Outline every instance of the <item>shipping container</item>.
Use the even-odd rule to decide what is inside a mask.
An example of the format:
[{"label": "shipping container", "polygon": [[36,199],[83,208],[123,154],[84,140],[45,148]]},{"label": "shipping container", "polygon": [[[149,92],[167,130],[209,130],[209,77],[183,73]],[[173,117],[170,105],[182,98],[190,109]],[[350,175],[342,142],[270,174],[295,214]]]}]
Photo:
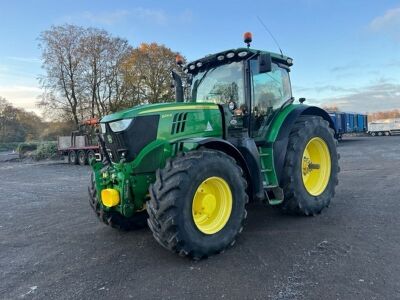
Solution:
[{"label": "shipping container", "polygon": [[337,139],[341,139],[342,135],[348,133],[363,133],[368,131],[367,120],[367,115],[347,112],[328,112],[334,124],[335,136]]}]

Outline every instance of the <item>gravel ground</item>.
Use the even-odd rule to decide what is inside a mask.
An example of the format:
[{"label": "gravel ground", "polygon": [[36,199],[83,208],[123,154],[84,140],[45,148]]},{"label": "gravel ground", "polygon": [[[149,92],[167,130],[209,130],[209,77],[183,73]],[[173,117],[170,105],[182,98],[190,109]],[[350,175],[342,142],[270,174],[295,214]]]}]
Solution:
[{"label": "gravel ground", "polygon": [[118,232],[99,223],[88,204],[87,187],[89,168],[49,162],[26,164],[15,162],[0,162],[0,216],[0,299],[92,299],[128,298],[143,299],[201,299],[208,298],[245,299],[400,299],[400,190],[399,186],[400,164],[400,137],[359,137],[345,139],[339,146],[341,170],[336,196],[330,207],[319,216],[310,218],[283,216],[273,208],[260,204],[251,204],[248,208],[249,213],[247,226],[234,247],[225,253],[199,262],[194,262],[167,252],[154,241],[148,229],[131,232]]}]

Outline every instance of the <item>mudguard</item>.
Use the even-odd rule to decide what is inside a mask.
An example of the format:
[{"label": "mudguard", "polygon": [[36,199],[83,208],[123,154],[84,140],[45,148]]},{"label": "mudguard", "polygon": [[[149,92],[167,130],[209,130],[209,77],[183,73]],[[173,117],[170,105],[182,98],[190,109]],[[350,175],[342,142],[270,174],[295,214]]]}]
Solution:
[{"label": "mudguard", "polygon": [[279,183],[280,183],[282,175],[289,138],[289,135],[297,119],[302,115],[309,115],[320,116],[325,120],[329,122],[329,126],[334,130],[334,124],[328,113],[324,110],[320,108],[313,106],[299,105],[291,111],[285,119],[280,128],[276,139],[273,143],[274,162],[275,170]]},{"label": "mudguard", "polygon": [[263,198],[263,191],[258,157],[254,157],[250,152],[243,153],[234,145],[228,141],[221,138],[191,138],[179,141],[180,143],[187,144],[197,144],[196,148],[205,147],[209,149],[219,150],[234,158],[243,170],[244,175],[248,182],[248,191],[250,197],[255,197],[261,199]]}]

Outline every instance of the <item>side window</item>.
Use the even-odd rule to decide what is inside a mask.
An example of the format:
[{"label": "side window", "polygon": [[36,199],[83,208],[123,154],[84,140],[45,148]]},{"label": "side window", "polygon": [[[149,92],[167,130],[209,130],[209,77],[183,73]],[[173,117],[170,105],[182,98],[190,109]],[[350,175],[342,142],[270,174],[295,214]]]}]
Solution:
[{"label": "side window", "polygon": [[278,108],[287,100],[292,97],[290,83],[289,75],[287,70],[278,66],[277,64],[273,63],[271,72],[258,74],[258,62],[255,60],[251,61],[252,81],[252,110],[254,118],[252,127],[253,131],[258,131],[266,122],[268,117],[272,112],[273,110]]},{"label": "side window", "polygon": [[[278,66],[277,64],[273,63],[271,72],[265,73],[260,74],[253,69],[252,81],[253,89],[253,108],[255,113],[262,114],[267,114],[269,110],[278,108],[287,100],[292,97],[291,92],[289,76],[287,70]],[[257,65],[257,62],[254,63]]]}]

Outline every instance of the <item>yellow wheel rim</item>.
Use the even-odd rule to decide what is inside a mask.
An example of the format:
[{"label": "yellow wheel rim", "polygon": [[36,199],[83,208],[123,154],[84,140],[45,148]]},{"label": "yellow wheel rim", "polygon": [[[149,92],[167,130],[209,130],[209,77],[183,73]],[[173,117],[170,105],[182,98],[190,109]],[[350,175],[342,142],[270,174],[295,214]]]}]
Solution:
[{"label": "yellow wheel rim", "polygon": [[209,177],[199,185],[195,193],[192,204],[192,216],[195,224],[198,229],[205,234],[214,234],[224,228],[230,217],[232,209],[232,194],[228,183],[220,177]]},{"label": "yellow wheel rim", "polygon": [[302,177],[303,183],[305,187],[309,194],[313,196],[317,196],[323,193],[327,186],[329,182],[331,171],[331,161],[329,149],[325,141],[318,137],[313,137],[307,144],[305,148],[303,153],[302,164]]}]

